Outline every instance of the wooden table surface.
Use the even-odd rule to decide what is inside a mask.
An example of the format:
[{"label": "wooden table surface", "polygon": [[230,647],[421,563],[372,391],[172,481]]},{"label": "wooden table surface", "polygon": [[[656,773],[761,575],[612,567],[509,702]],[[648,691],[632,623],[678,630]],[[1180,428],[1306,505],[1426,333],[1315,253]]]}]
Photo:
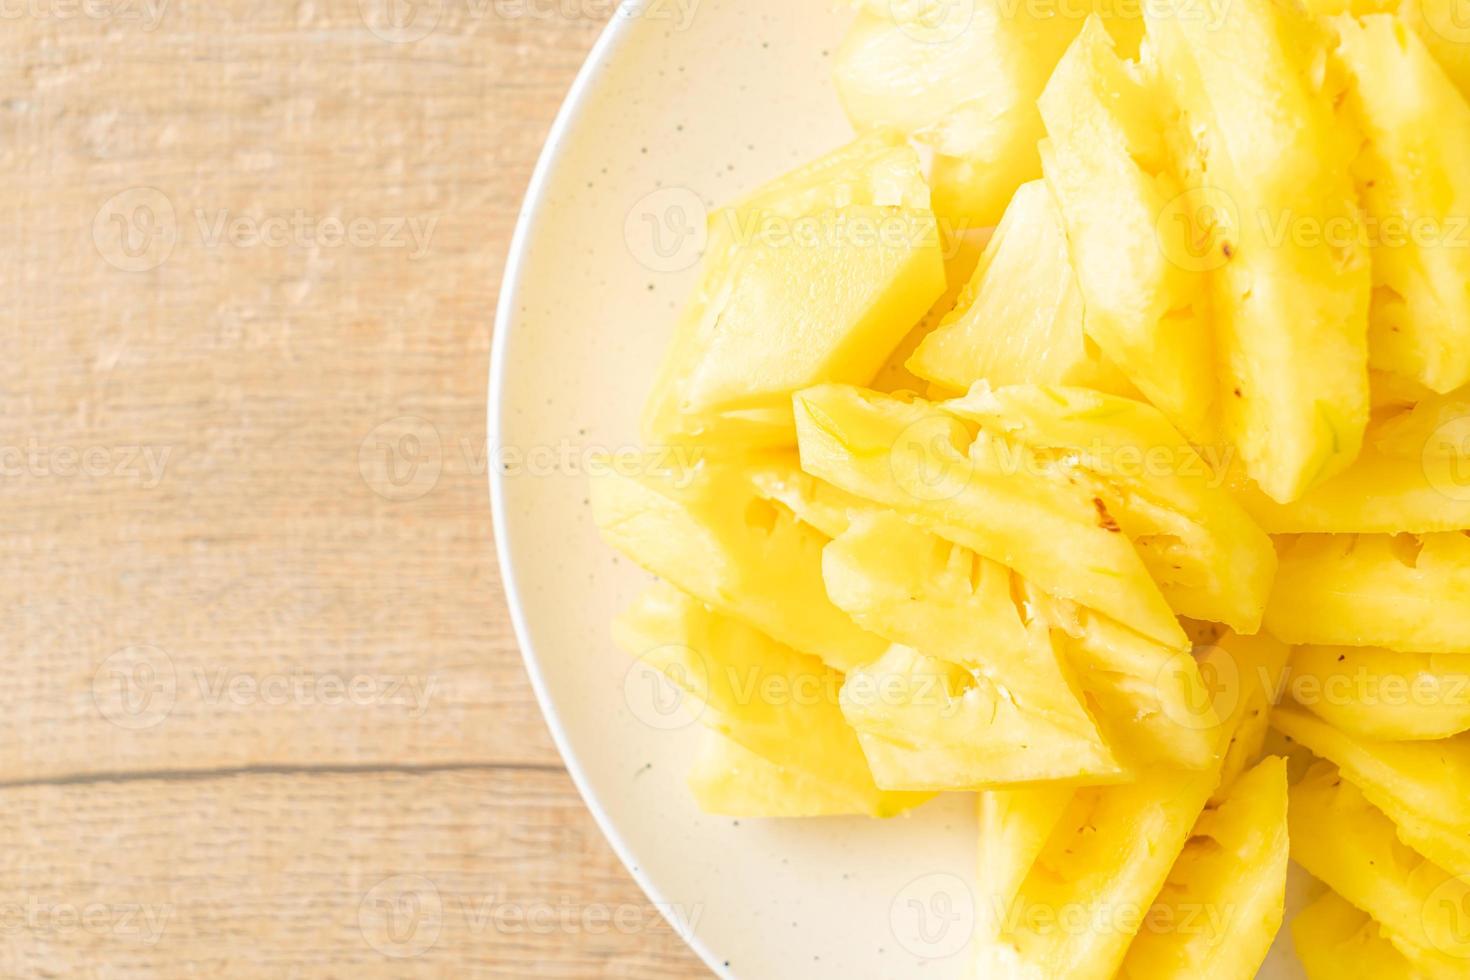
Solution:
[{"label": "wooden table surface", "polygon": [[485,465],[485,392],[493,310],[509,234],[538,149],[565,90],[611,10],[610,3],[471,0],[17,0],[0,8],[0,197],[11,231],[0,238],[0,305],[11,352],[0,361],[0,613],[9,667],[0,713],[0,969],[4,977],[686,977],[706,974],[619,866],[568,780],[531,696],[505,610],[492,545]]}]

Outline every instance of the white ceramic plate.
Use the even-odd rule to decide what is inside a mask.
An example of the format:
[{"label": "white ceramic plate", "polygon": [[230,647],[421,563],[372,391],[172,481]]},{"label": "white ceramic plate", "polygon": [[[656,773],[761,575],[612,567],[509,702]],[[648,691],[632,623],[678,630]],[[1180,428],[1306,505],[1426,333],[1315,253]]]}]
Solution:
[{"label": "white ceramic plate", "polygon": [[[774,980],[969,976],[966,944],[974,919],[975,835],[970,797],[946,796],[898,820],[735,821],[703,815],[693,807],[683,782],[695,741],[690,721],[610,640],[608,622],[649,579],[601,543],[589,517],[586,474],[602,453],[636,446],[636,418],[680,306],[692,283],[704,207],[726,200],[850,138],[828,76],[831,56],[850,14],[805,0],[641,0],[616,14],[579,76],[548,139],[517,227],[498,311],[490,395],[491,480],[498,545],[512,615],[533,683],[563,757],[603,831],[644,889],[717,974]],[[1294,967],[1270,967],[1263,976],[1300,976]]]}]

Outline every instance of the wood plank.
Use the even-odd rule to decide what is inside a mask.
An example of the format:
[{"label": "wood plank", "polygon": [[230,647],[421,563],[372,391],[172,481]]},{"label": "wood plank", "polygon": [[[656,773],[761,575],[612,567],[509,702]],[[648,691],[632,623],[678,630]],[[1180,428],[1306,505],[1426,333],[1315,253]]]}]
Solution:
[{"label": "wood plank", "polygon": [[[292,979],[296,978],[625,977],[646,980],[707,975],[662,916],[629,882],[563,774],[534,771],[447,771],[424,774],[260,775],[33,786],[0,791],[7,818],[0,829],[0,974],[13,977]],[[697,896],[673,911],[689,919],[701,913]]]},{"label": "wood plank", "polygon": [[[146,0],[118,5],[31,5],[0,34],[0,206],[18,233],[0,237],[0,321],[13,343],[0,365],[0,540],[9,573],[0,577],[0,623],[11,679],[0,694],[0,780],[73,774],[269,764],[557,763],[515,651],[492,555],[485,470],[484,396],[493,306],[509,232],[538,147],[571,76],[610,8],[591,6],[547,17],[501,4],[420,3],[435,29],[416,43],[390,43],[369,28],[376,0],[287,4]],[[425,711],[382,703],[386,686],[433,685]],[[247,692],[295,679],[312,692],[273,698]],[[93,694],[124,691],[146,725]],[[335,222],[362,222],[356,243],[336,244]],[[364,695],[329,704],[332,690],[357,683]]]}]

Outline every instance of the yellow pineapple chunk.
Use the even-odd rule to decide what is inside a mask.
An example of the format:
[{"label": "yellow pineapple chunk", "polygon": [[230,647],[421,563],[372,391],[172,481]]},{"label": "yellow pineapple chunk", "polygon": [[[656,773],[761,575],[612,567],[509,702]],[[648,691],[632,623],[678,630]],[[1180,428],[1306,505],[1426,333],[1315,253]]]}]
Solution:
[{"label": "yellow pineapple chunk", "polygon": [[712,214],[701,280],[677,327],[644,414],[645,437],[651,445],[687,441],[696,437],[739,445],[790,445],[789,398],[793,390],[823,381],[868,382],[946,286],[938,231],[914,151],[889,132],[869,136],[768,186],[741,203]]},{"label": "yellow pineapple chunk", "polygon": [[[1224,749],[1243,715],[1221,703],[1211,715],[1230,719],[1211,730],[1217,762],[1202,770],[1182,771],[1153,767],[1142,770],[1132,784],[1078,789],[1058,817],[1059,792],[1053,787],[1013,790],[982,802],[982,835],[1001,833],[1000,839],[981,841],[980,894],[993,905],[977,930],[977,975],[992,980],[1110,980],[1119,970],[1133,937],[1144,924],[1143,912],[1160,892],[1192,829],[1220,780]],[[1240,680],[1245,687],[1262,682],[1260,675],[1247,671]],[[1252,700],[1249,690],[1223,692],[1243,703]],[[1015,847],[1012,858],[997,857],[998,849]],[[1030,864],[1020,884],[1015,883],[1024,862]]]},{"label": "yellow pineapple chunk", "polygon": [[1232,478],[1235,495],[1261,528],[1270,534],[1427,533],[1470,528],[1470,456],[1396,455],[1369,443],[1346,471],[1315,486],[1295,501],[1283,504],[1271,499],[1248,480]]},{"label": "yellow pineapple chunk", "polygon": [[705,729],[701,732],[699,749],[688,779],[691,792],[700,808],[707,813],[736,817],[761,818],[790,818],[871,813],[871,796],[817,775],[779,765],[712,729]]},{"label": "yellow pineapple chunk", "polygon": [[1349,14],[1360,17],[1375,14],[1390,14],[1398,17],[1417,34],[1435,60],[1465,96],[1470,99],[1470,25],[1458,4],[1461,0],[1306,0],[1305,6],[1312,15],[1322,17]]},{"label": "yellow pineapple chunk", "polygon": [[[912,749],[910,771],[885,775],[873,762],[878,784],[893,789],[961,789],[1008,783],[1071,779],[1110,780],[1122,772],[1081,703],[1075,680],[1064,671],[1046,625],[1029,619],[1013,594],[1018,585],[1008,569],[909,525],[895,515],[885,513],[859,519],[824,551],[824,571],[830,597],[863,627],[897,644],[879,661],[849,673],[841,697],[844,714],[860,735],[871,735]],[[926,764],[931,755],[942,756],[942,783]]]},{"label": "yellow pineapple chunk", "polygon": [[[1008,700],[1064,730],[1097,737],[1091,720],[1078,702],[1079,689],[1094,710],[1096,721],[1128,767],[1157,763],[1201,769],[1215,758],[1211,731],[1217,721],[1207,704],[1209,693],[1193,661],[1093,613],[1045,597],[1006,568],[884,513],[859,520],[824,552],[824,572],[830,597],[867,630],[967,669],[977,676],[958,679],[968,687],[995,685]],[[1078,757],[1078,762],[1097,766],[1095,748]],[[996,711],[1009,716],[1015,707],[1003,704]],[[1110,774],[1099,768],[1097,782]]]},{"label": "yellow pineapple chunk", "polygon": [[1271,713],[1287,679],[1290,649],[1267,634],[1248,636],[1227,632],[1211,642],[1195,649],[1203,682],[1215,701],[1225,709],[1224,725],[1230,735],[1221,764],[1220,782],[1210,802],[1216,806],[1226,799],[1240,775],[1253,765],[1260,756],[1269,731]]},{"label": "yellow pineapple chunk", "polygon": [[801,470],[798,454],[793,451],[762,453],[751,458],[751,481],[761,498],[778,504],[790,511],[798,519],[830,538],[835,538],[846,531],[855,515],[875,513],[879,510],[873,503],[848,493]]},{"label": "yellow pineapple chunk", "polygon": [[[1072,719],[1042,714],[1039,705],[975,669],[896,645],[878,661],[849,673],[841,692],[842,714],[857,732],[877,784],[884,789],[922,791],[962,790],[1054,780],[1096,783],[1117,781],[1124,774],[1084,711],[1077,707]],[[875,750],[874,739],[878,749],[895,747],[904,750],[900,756]]]},{"label": "yellow pineapple chunk", "polygon": [[934,533],[1014,569],[1039,588],[1106,613],[1151,638],[1182,649],[1187,646],[1178,623],[1130,542],[1099,514],[1096,502],[1082,489],[1033,473],[1011,445],[982,433],[979,439],[971,426],[925,401],[906,401],[847,386],[828,385],[802,391],[795,397],[798,440],[803,470],[854,494],[897,510]]},{"label": "yellow pineapple chunk", "polygon": [[1222,803],[1202,813],[1128,952],[1117,980],[1237,980],[1254,976],[1265,957],[1283,918],[1289,847],[1287,836],[1287,776],[1285,760],[1274,756],[1259,763],[1237,781]]},{"label": "yellow pineapple chunk", "polygon": [[1352,904],[1365,911],[1409,947],[1470,963],[1470,934],[1464,929],[1463,910],[1470,907],[1470,879],[1456,876],[1428,860],[1398,839],[1393,823],[1328,763],[1317,763],[1290,793],[1289,822],[1292,858]]},{"label": "yellow pineapple chunk", "polygon": [[982,378],[996,385],[1019,383],[1069,384],[1128,394],[1132,386],[1083,331],[1084,308],[1055,203],[1043,182],[1032,181],[1018,188],[970,280],[951,313],[919,344],[907,365],[915,375],[951,391],[962,392]]},{"label": "yellow pineapple chunk", "polygon": [[1194,312],[1194,302],[1201,288],[1200,275],[1184,261],[1186,242],[1182,226],[1163,217],[1183,188],[1171,175],[1156,91],[1151,93],[1132,66],[1121,61],[1101,20],[1092,16],[1058,66],[1038,104],[1049,136],[1041,145],[1043,171],[1059,205],[1086,310],[1086,332],[1137,387],[1186,434],[1201,442],[1210,430],[1215,381],[1210,330]]},{"label": "yellow pineapple chunk", "polygon": [[1292,644],[1350,645],[1449,653],[1470,651],[1470,605],[1462,600],[1470,593],[1470,534],[1449,532],[1424,535],[1305,535],[1280,540],[1278,577],[1265,614],[1265,627],[1279,639]]},{"label": "yellow pineapple chunk", "polygon": [[979,386],[968,398],[944,403],[942,407],[1004,434],[1053,462],[1044,471],[1056,479],[1082,485],[1130,539],[1175,611],[1188,617],[1224,623],[1244,634],[1258,630],[1277,562],[1271,542],[1222,485],[1223,480],[1153,405],[1081,388],[1021,385],[990,390]]},{"label": "yellow pineapple chunk", "polygon": [[1348,15],[1332,19],[1340,40],[1336,53],[1352,80],[1347,105],[1364,132],[1365,143],[1355,167],[1372,243],[1374,290],[1370,316],[1370,363],[1376,368],[1408,376],[1434,390],[1446,393],[1470,381],[1470,227],[1470,105],[1432,58],[1422,41],[1400,20],[1388,15],[1371,15],[1359,20]]},{"label": "yellow pineapple chunk", "polygon": [[705,460],[702,465],[676,467],[660,473],[649,467],[634,477],[611,472],[593,478],[591,499],[594,518],[605,540],[643,567],[708,604],[747,621],[783,643],[815,655],[840,671],[877,658],[887,646],[881,639],[860,629],[828,600],[821,575],[821,551],[829,539],[778,504],[760,498],[747,470],[739,465]]},{"label": "yellow pineapple chunk", "polygon": [[1470,495],[1470,437],[1470,388],[1442,395],[1431,393],[1416,399],[1411,406],[1386,417],[1369,431],[1369,443],[1384,456],[1426,462],[1432,459],[1456,460],[1462,463],[1461,469],[1454,471],[1457,479],[1453,486],[1463,491],[1462,496]]},{"label": "yellow pineapple chunk", "polygon": [[936,175],[936,183],[945,188],[940,212],[947,220],[992,226],[1017,186],[1040,175],[1035,146],[1042,130],[1034,103],[1057,59],[1080,25],[1078,18],[1000,0],[980,0],[972,4],[945,4],[937,17],[893,19],[861,11],[835,55],[834,78],[845,110],[858,130],[889,126],[909,134],[945,158],[963,162],[962,180]]},{"label": "yellow pineapple chunk", "polygon": [[1208,216],[1206,231],[1219,257],[1207,274],[1223,391],[1220,398],[1222,432],[1240,451],[1250,475],[1272,499],[1285,502],[1345,468],[1357,454],[1368,418],[1367,331],[1371,271],[1347,162],[1352,157],[1332,104],[1338,93],[1321,67],[1326,58],[1326,36],[1299,9],[1274,0],[1205,0],[1204,9],[1176,0],[1144,9],[1149,44],[1165,88],[1181,112],[1179,132],[1188,136],[1193,158],[1185,178],[1193,196],[1187,213]]},{"label": "yellow pineapple chunk", "polygon": [[1292,923],[1294,946],[1310,980],[1463,980],[1465,965],[1459,959],[1443,954],[1414,950],[1400,938],[1388,936],[1380,925],[1335,892],[1327,891],[1301,912]]},{"label": "yellow pineapple chunk", "polygon": [[1470,737],[1462,735],[1438,741],[1386,742],[1347,735],[1309,713],[1288,705],[1274,711],[1271,723],[1278,731],[1334,764],[1376,807],[1395,823],[1400,839],[1442,866],[1457,873],[1470,874],[1470,770]]},{"label": "yellow pineapple chunk", "polygon": [[1470,729],[1470,653],[1446,654],[1395,651],[1378,647],[1310,646],[1297,647],[1292,660],[1293,691],[1298,702],[1345,733],[1382,741],[1442,739]]},{"label": "yellow pineapple chunk", "polygon": [[844,722],[837,697],[843,677],[823,665],[819,659],[794,651],[735,619],[715,612],[669,586],[660,584],[648,590],[614,622],[614,637],[619,646],[647,666],[660,671],[697,705],[698,721],[777,766],[824,783],[827,795],[842,794],[850,811],[887,817],[925,801],[926,795],[885,793],[876,786],[854,731]]}]

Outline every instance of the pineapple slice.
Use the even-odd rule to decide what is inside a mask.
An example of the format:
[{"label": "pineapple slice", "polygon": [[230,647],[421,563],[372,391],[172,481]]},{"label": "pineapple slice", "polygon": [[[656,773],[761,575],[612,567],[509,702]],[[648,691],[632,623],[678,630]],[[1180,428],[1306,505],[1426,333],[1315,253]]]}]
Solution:
[{"label": "pineapple slice", "polygon": [[914,151],[890,133],[878,133],[799,170],[711,217],[703,273],[690,304],[681,318],[644,413],[645,439],[653,445],[687,441],[695,437],[738,445],[790,445],[789,398],[792,391],[820,381],[868,382],[946,286],[937,228]]},{"label": "pineapple slice", "polygon": [[[907,524],[890,513],[863,519],[828,546],[824,554],[824,572],[830,597],[867,630],[967,669],[975,676],[956,678],[967,686],[999,687],[1011,703],[995,710],[1010,714],[1018,706],[1065,731],[1097,738],[1091,719],[1078,701],[1079,690],[1096,709],[1098,723],[1130,767],[1156,763],[1201,769],[1215,758],[1209,731],[1217,720],[1199,708],[1210,696],[1194,662],[1090,612],[1071,608],[1043,595],[1002,566]],[[1094,748],[1077,761],[1096,765]],[[1097,782],[1111,774],[1099,769]]]},{"label": "pineapple slice", "polygon": [[945,218],[978,226],[995,224],[1016,187],[1040,174],[1035,145],[1042,132],[1034,103],[1054,64],[1080,25],[1079,19],[1000,0],[981,0],[964,4],[944,4],[938,15],[920,19],[884,17],[861,11],[836,53],[833,74],[846,113],[860,131],[882,126],[899,129],[932,148],[941,158],[958,160],[963,170],[947,175],[936,172],[936,183],[945,193],[935,198]]},{"label": "pineapple slice", "polygon": [[1291,791],[1288,816],[1292,859],[1379,923],[1413,949],[1462,960],[1462,969],[1470,960],[1470,931],[1465,930],[1464,909],[1470,908],[1470,880],[1452,875],[1401,842],[1392,822],[1329,764],[1317,763]]},{"label": "pineapple slice", "polygon": [[[849,673],[840,693],[843,716],[857,732],[877,784],[884,789],[920,791],[962,790],[1043,781],[1113,782],[1124,774],[1084,711],[1076,705],[1071,719],[1042,714],[1044,707],[977,670],[897,645],[875,663]],[[902,748],[903,753],[873,752],[873,738],[884,748]]]},{"label": "pineapple slice", "polygon": [[[920,530],[885,512],[859,520],[825,549],[824,570],[828,591],[835,604],[865,628],[897,644],[876,663],[849,673],[841,697],[844,714],[858,732],[912,748],[919,768],[888,778],[874,766],[879,785],[896,789],[957,789],[1014,782],[1073,779],[1109,780],[1123,773],[1081,703],[1075,680],[1065,673],[1045,624],[1029,620],[1013,596],[1018,585],[1008,569]],[[941,770],[956,782],[944,785],[922,770],[925,757],[933,751],[951,759]]]},{"label": "pineapple slice", "polygon": [[843,720],[837,696],[843,678],[815,658],[790,649],[735,619],[716,613],[670,586],[658,584],[648,590],[614,622],[614,639],[623,650],[666,676],[701,706],[697,720],[779,767],[826,784],[826,793],[844,796],[849,811],[888,817],[923,802],[928,795],[883,793],[875,783],[855,734]]},{"label": "pineapple slice", "polygon": [[[1284,504],[1274,501],[1238,473],[1232,475],[1232,491],[1260,527],[1271,534],[1426,533],[1470,528],[1470,461],[1464,456],[1433,455],[1425,442],[1425,455],[1405,456],[1370,443],[1348,469],[1310,489],[1297,500]],[[1388,428],[1392,421],[1370,429],[1369,434]]]},{"label": "pineapple slice", "polygon": [[[1045,816],[1056,823],[1011,901],[994,911],[999,929],[979,937],[977,975],[995,980],[1003,978],[1105,980],[1114,976],[1140,923],[1137,918],[1163,885],[1218,777],[1218,770],[1179,771],[1149,770],[1127,785],[1077,789],[1060,818]],[[1078,915],[1107,915],[1102,921],[1077,920]]]},{"label": "pineapple slice", "polygon": [[[1198,771],[1146,768],[1128,785],[1077,789],[1062,810],[1058,788],[1048,787],[1012,791],[982,800],[982,835],[1001,834],[993,840],[982,837],[980,890],[994,904],[977,933],[977,975],[992,980],[1053,980],[1110,980],[1119,969],[1150,902],[1159,894],[1197,819],[1220,782],[1223,751],[1244,716],[1221,702],[1212,713],[1228,720],[1211,728],[1217,762]],[[1262,682],[1259,674],[1244,672],[1236,703],[1252,701],[1249,686]],[[1015,883],[1025,865],[1024,879]],[[1036,840],[1046,838],[1038,851]]]},{"label": "pineapple slice", "polygon": [[1424,535],[1305,535],[1280,541],[1278,575],[1265,615],[1265,627],[1279,639],[1292,644],[1384,646],[1396,649],[1451,653],[1470,650],[1470,605],[1461,600],[1470,592],[1470,535],[1456,532]]},{"label": "pineapple slice", "polygon": [[1256,976],[1283,918],[1289,847],[1287,836],[1287,776],[1285,760],[1274,756],[1263,761],[1239,778],[1223,803],[1202,813],[1145,919],[1145,926],[1131,944],[1117,980],[1236,980]]},{"label": "pineapple slice", "polygon": [[1374,292],[1369,324],[1370,363],[1376,368],[1410,377],[1437,392],[1448,392],[1470,382],[1470,230],[1465,224],[1470,218],[1470,105],[1432,58],[1424,43],[1396,17],[1371,14],[1360,21],[1348,15],[1332,19],[1339,38],[1337,55],[1352,80],[1347,104],[1367,138],[1355,169],[1372,234]]},{"label": "pineapple slice", "polygon": [[704,812],[719,815],[754,818],[790,818],[871,813],[871,796],[815,775],[779,765],[712,729],[703,729],[699,749],[687,781],[695,801]]},{"label": "pineapple slice", "polygon": [[795,517],[831,539],[845,533],[855,515],[878,513],[879,509],[869,501],[848,493],[801,470],[797,453],[784,451],[764,454],[754,457],[751,466],[751,480],[756,492],[761,498],[778,504],[792,512]]},{"label": "pineapple slice", "polygon": [[1462,736],[1431,742],[1384,742],[1350,736],[1298,708],[1284,707],[1273,713],[1272,724],[1277,730],[1330,762],[1396,825],[1399,838],[1435,862],[1458,873],[1470,873],[1470,807],[1464,794],[1470,786],[1470,737]]},{"label": "pineapple slice", "polygon": [[1347,734],[1381,741],[1442,739],[1470,729],[1470,654],[1442,654],[1394,651],[1382,648],[1308,645],[1296,649],[1292,663],[1296,699],[1315,714]]},{"label": "pineapple slice", "polygon": [[758,496],[744,467],[705,460],[701,466],[628,476],[610,472],[593,478],[591,500],[595,520],[605,540],[650,571],[723,612],[743,619],[781,642],[816,655],[840,671],[878,658],[887,646],[881,639],[862,630],[828,600],[821,576],[821,552],[829,538],[799,520],[787,509]]},{"label": "pineapple slice", "polygon": [[1044,615],[1060,625],[1059,640],[1068,660],[1079,675],[1084,694],[1108,742],[1129,767],[1160,765],[1199,770],[1211,766],[1219,756],[1215,733],[1220,724],[1202,668],[1190,654],[1163,646],[1101,615],[1081,608]]},{"label": "pineapple slice", "polygon": [[1301,912],[1292,923],[1294,946],[1310,980],[1463,980],[1464,964],[1455,957],[1415,950],[1400,938],[1388,936],[1379,924],[1333,891],[1327,891]]},{"label": "pineapple slice", "polygon": [[1132,393],[1132,386],[1083,331],[1083,306],[1055,202],[1043,182],[1032,181],[1018,188],[971,279],[951,313],[918,346],[907,365],[915,375],[950,391],[963,392],[981,378],[997,385],[1017,383],[1072,384],[1125,394]]},{"label": "pineapple slice", "polygon": [[[1470,389],[1442,395],[1432,393],[1416,400],[1408,409],[1395,413],[1370,430],[1370,441],[1373,447],[1385,456],[1421,461],[1439,459],[1463,461],[1470,456]],[[1470,486],[1470,466],[1464,466],[1458,471],[1460,487]]]},{"label": "pineapple slice", "polygon": [[1202,676],[1215,701],[1227,709],[1223,722],[1230,735],[1221,765],[1220,783],[1210,801],[1211,805],[1219,805],[1227,799],[1237,780],[1260,756],[1270,728],[1270,716],[1288,677],[1289,648],[1265,634],[1250,636],[1228,633],[1205,645],[1198,656]]},{"label": "pineapple slice", "polygon": [[888,393],[908,392],[921,393],[928,389],[928,383],[910,371],[908,363],[921,344],[954,311],[992,238],[993,229],[949,231],[941,226],[941,238],[944,249],[946,289],[922,319],[897,346],[868,387]]},{"label": "pineapple slice", "polygon": [[1043,171],[1059,205],[1086,310],[1086,331],[1139,389],[1191,438],[1203,442],[1211,427],[1215,380],[1209,327],[1196,316],[1193,306],[1201,285],[1199,273],[1183,261],[1185,242],[1181,226],[1162,217],[1183,189],[1171,175],[1157,98],[1119,57],[1101,20],[1092,16],[1061,61],[1038,102],[1049,138],[1041,144]]},{"label": "pineapple slice", "polygon": [[794,399],[802,469],[847,491],[895,509],[932,532],[1016,570],[1042,590],[1102,611],[1161,643],[1181,649],[1188,647],[1177,621],[1130,542],[1105,517],[1085,491],[1032,472],[1026,461],[1002,440],[976,435],[968,425],[926,402],[902,400],[846,386],[828,385],[801,391]]},{"label": "pineapple slice", "polygon": [[[1347,466],[1357,454],[1368,418],[1367,327],[1371,272],[1347,161],[1346,135],[1334,114],[1332,79],[1323,69],[1326,36],[1297,8],[1271,0],[1205,0],[1203,11],[1189,0],[1145,6],[1148,41],[1166,90],[1182,113],[1178,131],[1189,136],[1195,214],[1210,213],[1208,233],[1219,254],[1207,276],[1223,387],[1219,401],[1224,434],[1240,451],[1249,474],[1271,498],[1286,503]],[[1302,234],[1331,228],[1334,234]]]},{"label": "pineapple slice", "polygon": [[1416,34],[1461,93],[1470,99],[1470,27],[1457,0],[1307,0],[1305,6],[1313,16],[1324,17],[1347,14],[1360,17],[1375,14],[1389,14],[1397,16]]},{"label": "pineapple slice", "polygon": [[990,390],[978,386],[968,398],[943,404],[945,409],[998,431],[1057,462],[1048,472],[1056,478],[1084,486],[1129,537],[1175,611],[1188,617],[1225,623],[1240,632],[1254,633],[1258,628],[1277,564],[1270,540],[1223,487],[1212,469],[1156,409],[1147,403],[1079,388],[1020,385]]}]

